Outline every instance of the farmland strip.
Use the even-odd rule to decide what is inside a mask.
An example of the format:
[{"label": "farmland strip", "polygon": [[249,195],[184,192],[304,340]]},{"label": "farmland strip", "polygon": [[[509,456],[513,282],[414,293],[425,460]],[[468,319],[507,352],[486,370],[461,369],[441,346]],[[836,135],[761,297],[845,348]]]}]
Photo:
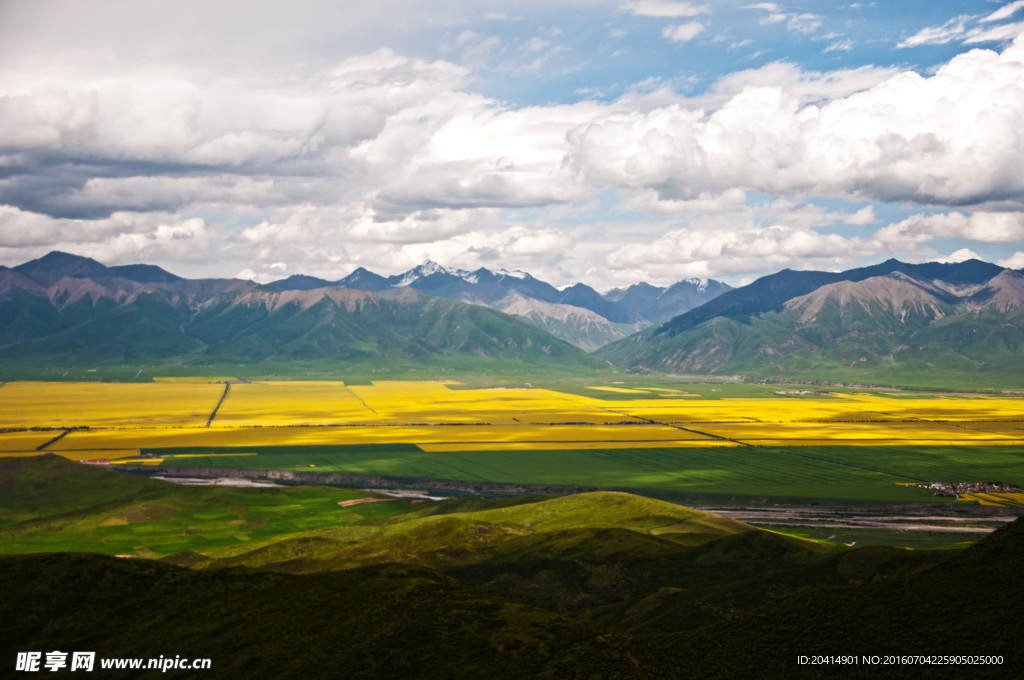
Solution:
[{"label": "farmland strip", "polygon": [[206,428],[210,427],[213,420],[216,416],[220,408],[227,396],[229,392],[231,384],[226,382],[224,391],[221,397],[210,416],[206,424]]}]

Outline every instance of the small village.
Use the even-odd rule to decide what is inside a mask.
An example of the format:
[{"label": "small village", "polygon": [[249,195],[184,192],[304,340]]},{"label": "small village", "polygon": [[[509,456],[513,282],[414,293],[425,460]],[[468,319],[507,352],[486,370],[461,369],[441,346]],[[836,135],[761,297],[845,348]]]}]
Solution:
[{"label": "small village", "polygon": [[931,489],[937,492],[933,495],[939,495],[943,492],[958,495],[985,493],[1020,493],[1021,490],[1019,486],[1003,484],[1000,482],[963,482],[957,483],[929,482],[923,482],[913,486],[921,488]]}]

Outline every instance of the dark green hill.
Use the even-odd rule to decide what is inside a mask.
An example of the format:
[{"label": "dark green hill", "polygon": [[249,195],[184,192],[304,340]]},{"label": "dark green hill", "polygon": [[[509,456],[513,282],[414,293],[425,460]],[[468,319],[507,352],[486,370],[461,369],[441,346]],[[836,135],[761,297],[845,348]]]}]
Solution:
[{"label": "dark green hill", "polygon": [[[683,635],[636,638],[630,648],[640,659],[658,659],[644,668],[651,678],[675,678],[683,666],[691,678],[758,677],[957,678],[961,677],[1002,678],[1015,674],[1024,655],[1024,624],[1021,620],[1019,603],[1024,601],[1024,584],[1020,577],[1020,565],[1024,563],[1024,520],[1019,519],[945,563],[919,574],[852,587],[819,589],[799,593],[735,619]],[[863,655],[995,655],[1003,657],[1001,665],[927,664],[799,666],[797,655],[854,655],[859,662]]]},{"label": "dark green hill", "polygon": [[[0,557],[2,653],[8,659],[24,651],[96,651],[99,657],[210,657],[212,670],[178,677],[308,677],[529,678],[821,677],[821,667],[798,666],[797,655],[1003,654],[1005,666],[970,668],[972,677],[1004,677],[1024,650],[1018,603],[1024,595],[1017,571],[1024,562],[1024,519],[1015,522],[963,552],[922,552],[875,548],[837,552],[671,504],[624,494],[597,493],[558,498],[453,501],[413,508],[404,514],[295,533],[278,524],[270,537],[234,541],[234,547],[181,552],[174,560],[190,569],[138,559],[67,553]],[[68,531],[84,527],[78,523],[125,510],[191,513],[189,523],[209,519],[259,497],[283,497],[284,505],[260,507],[243,518],[291,513],[306,494],[363,494],[306,487],[283,489],[188,489],[44,457],[2,461],[0,497],[8,530],[27,538],[26,526],[49,532],[52,520],[70,520]],[[845,677],[951,677],[963,667],[829,667],[824,674]],[[123,517],[137,542],[148,542],[162,518],[142,514]],[[311,574],[267,573],[314,570]]]},{"label": "dark green hill", "polygon": [[543,610],[502,601],[428,569],[383,565],[300,577],[229,570],[199,572],[140,560],[122,560],[101,556],[62,554],[0,558],[0,578],[11,592],[0,601],[0,615],[6,623],[0,653],[11,665],[18,651],[43,650],[96,651],[98,657],[160,657],[210,658],[211,669],[194,673],[133,672],[130,677],[277,678],[573,678],[642,678],[626,652],[626,638],[606,635],[593,628]]},{"label": "dark green hill", "polygon": [[[608,633],[549,612],[490,596],[428,568],[380,565],[301,576],[228,569],[197,571],[143,561],[68,554],[2,557],[0,575],[8,590],[0,603],[0,615],[6,623],[1,652],[10,659],[19,651],[65,649],[97,652],[99,656],[211,658],[213,667],[201,677],[336,677],[341,667],[347,677],[494,678],[574,677],[597,678],[655,678],[962,677],[964,666],[799,666],[798,655],[815,655],[960,654],[1002,654],[1003,666],[971,666],[970,677],[1006,677],[1024,649],[1018,610],[1024,522],[1018,521],[960,555],[927,571],[868,584],[807,590],[726,622],[684,633],[634,636]],[[615,579],[597,571],[589,576],[604,583]]]}]

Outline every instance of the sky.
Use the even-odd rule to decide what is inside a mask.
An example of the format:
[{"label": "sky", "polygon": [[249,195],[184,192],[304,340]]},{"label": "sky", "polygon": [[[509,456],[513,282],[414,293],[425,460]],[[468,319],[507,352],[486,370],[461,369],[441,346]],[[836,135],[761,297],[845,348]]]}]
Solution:
[{"label": "sky", "polygon": [[1024,36],[1024,0],[733,1],[617,0],[377,0],[371,4],[317,0],[268,1],[0,0],[0,263],[11,267],[56,249],[92,257],[106,264],[153,263],[183,276],[243,277],[265,282],[300,273],[337,280],[360,266],[388,276],[430,260],[451,268],[521,269],[558,286],[582,281],[600,290],[644,281],[663,286],[684,278],[716,278],[736,286],[784,268],[838,271],[894,258],[912,262],[979,259],[1024,269]]}]

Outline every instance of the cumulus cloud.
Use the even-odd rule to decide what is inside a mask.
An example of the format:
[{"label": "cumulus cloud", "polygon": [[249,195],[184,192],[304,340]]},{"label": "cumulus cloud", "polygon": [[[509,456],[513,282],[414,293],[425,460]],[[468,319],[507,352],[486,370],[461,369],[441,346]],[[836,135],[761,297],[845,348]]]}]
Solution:
[{"label": "cumulus cloud", "polygon": [[947,256],[943,257],[932,258],[933,261],[947,263],[958,263],[973,259],[982,259],[979,254],[968,248],[961,248]]},{"label": "cumulus cloud", "polygon": [[[619,100],[519,107],[472,91],[475,68],[528,70],[560,49],[557,29],[538,29],[520,37],[487,35],[488,26],[454,24],[447,30],[448,60],[414,59],[390,49],[274,67],[176,60],[110,58],[90,53],[79,63],[13,58],[9,46],[0,50],[0,254],[59,247],[109,260],[195,261],[204,246],[254,277],[277,276],[281,267],[336,279],[355,266],[399,270],[429,258],[457,266],[521,266],[537,274],[579,275],[597,265],[609,278],[641,271],[648,256],[653,277],[761,273],[775,266],[839,266],[856,258],[892,253],[925,253],[929,241],[943,237],[1004,244],[1023,240],[1024,178],[1019,169],[1024,148],[1024,39],[1002,49],[966,51],[926,76],[895,68],[863,67],[817,72],[783,61],[726,75],[697,97],[682,95],[696,80],[653,80],[630,87]],[[666,39],[684,42],[702,34],[710,4],[640,0],[616,5],[629,15],[662,18]],[[991,40],[1023,28],[1005,7],[988,20],[949,24],[958,41]],[[634,211],[643,219],[581,230],[582,218],[545,221],[560,209],[601,202],[601,219]],[[746,6],[788,30],[817,30],[817,15],[788,12],[773,2]],[[848,227],[880,222],[872,202],[908,202],[921,213],[865,235]],[[850,209],[814,205],[817,196],[851,200]],[[825,233],[825,227],[861,234],[853,239]]]},{"label": "cumulus cloud", "polygon": [[1010,257],[998,260],[997,264],[1003,267],[1014,269],[1024,269],[1024,251],[1017,251]]},{"label": "cumulus cloud", "polygon": [[205,258],[210,241],[210,233],[204,220],[199,218],[179,219],[153,213],[142,215],[131,213],[116,213],[107,218],[98,220],[56,219],[46,215],[23,211],[11,206],[0,206],[0,249],[18,249],[36,256],[54,249],[70,250],[111,264],[143,260],[190,260]]},{"label": "cumulus cloud", "polygon": [[800,104],[820,104],[833,99],[843,98],[876,86],[901,71],[892,67],[865,66],[839,69],[823,72],[806,70],[791,62],[775,61],[760,67],[732,72],[718,79],[706,94],[686,101],[691,107],[718,108],[749,87],[777,87],[798,98]]},{"label": "cumulus cloud", "polygon": [[855,238],[850,239],[834,234],[822,234],[812,230],[795,229],[780,223],[766,227],[750,225],[745,228],[707,232],[687,228],[671,231],[650,243],[633,243],[616,248],[606,258],[607,265],[614,268],[650,268],[654,271],[680,276],[704,277],[741,274],[792,267],[803,269],[817,267],[829,269],[848,266],[859,257],[878,253],[878,246]]},{"label": "cumulus cloud", "polygon": [[876,232],[875,238],[896,247],[908,247],[937,238],[955,237],[990,243],[1012,243],[1024,239],[1024,213],[992,213],[978,212],[968,215],[958,212],[952,212],[947,214],[915,215],[897,223],[891,224]]},{"label": "cumulus cloud", "polygon": [[1024,176],[1018,170],[1024,142],[1017,132],[1024,118],[1024,39],[1020,39],[1001,53],[978,49],[955,57],[929,78],[910,72],[898,73],[863,91],[816,105],[802,106],[799,98],[782,87],[748,86],[711,113],[674,104],[646,112],[611,112],[569,131],[571,165],[578,174],[599,185],[653,189],[664,199],[680,200],[742,186],[774,195],[830,195],[863,200],[903,201],[954,206],[1001,200],[1019,200],[1024,193]]}]

